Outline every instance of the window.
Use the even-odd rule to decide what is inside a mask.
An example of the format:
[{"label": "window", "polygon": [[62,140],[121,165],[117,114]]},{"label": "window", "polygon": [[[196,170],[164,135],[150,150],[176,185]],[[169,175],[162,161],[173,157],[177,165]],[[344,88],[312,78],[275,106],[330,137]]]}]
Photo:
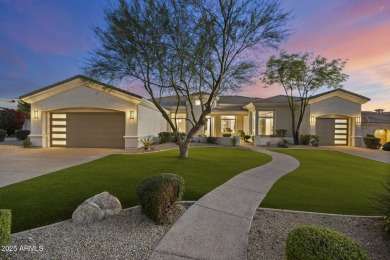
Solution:
[{"label": "window", "polygon": [[195,104],[196,106],[200,106],[201,104],[201,102],[198,98],[196,101],[195,99]]},{"label": "window", "polygon": [[270,135],[274,134],[274,112],[272,111],[259,111],[258,114],[258,135]]},{"label": "window", "polygon": [[177,131],[185,133],[186,131],[186,114],[184,113],[178,113],[176,114],[171,114],[171,118],[172,118],[174,122],[175,123],[174,119],[175,120],[176,118],[176,121]]},{"label": "window", "polygon": [[231,133],[235,133],[236,116],[221,116],[221,132],[225,133],[229,133],[229,128],[231,129]]}]

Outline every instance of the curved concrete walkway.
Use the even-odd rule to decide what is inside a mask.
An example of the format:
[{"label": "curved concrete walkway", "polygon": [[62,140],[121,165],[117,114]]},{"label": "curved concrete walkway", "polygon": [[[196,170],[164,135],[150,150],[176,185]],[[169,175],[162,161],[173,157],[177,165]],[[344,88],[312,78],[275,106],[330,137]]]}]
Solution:
[{"label": "curved concrete walkway", "polygon": [[295,169],[299,166],[299,162],[293,157],[286,155],[269,151],[259,147],[247,146],[253,150],[268,154],[272,156],[272,161],[265,165],[251,169],[241,173],[215,189],[200,199],[184,213],[182,217],[175,223],[159,243],[153,252],[149,259],[155,260],[168,259],[247,259],[247,255],[248,237],[253,217],[259,205],[276,180]]}]

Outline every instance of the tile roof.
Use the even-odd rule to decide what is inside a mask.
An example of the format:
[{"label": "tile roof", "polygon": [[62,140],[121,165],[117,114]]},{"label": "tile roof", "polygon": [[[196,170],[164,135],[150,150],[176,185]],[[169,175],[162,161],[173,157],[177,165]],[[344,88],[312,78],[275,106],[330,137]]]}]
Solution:
[{"label": "tile roof", "polygon": [[90,82],[101,85],[107,88],[132,96],[137,98],[142,99],[142,96],[137,95],[135,94],[116,87],[103,83],[83,75],[77,75],[73,77],[67,79],[50,85],[34,91],[21,96],[20,99],[33,95],[38,93],[55,87],[65,83],[69,82],[78,78],[82,80],[90,81]]},{"label": "tile roof", "polygon": [[380,113],[368,111],[363,111],[361,112],[362,116],[362,122],[365,123],[390,123],[390,112],[384,112]]}]

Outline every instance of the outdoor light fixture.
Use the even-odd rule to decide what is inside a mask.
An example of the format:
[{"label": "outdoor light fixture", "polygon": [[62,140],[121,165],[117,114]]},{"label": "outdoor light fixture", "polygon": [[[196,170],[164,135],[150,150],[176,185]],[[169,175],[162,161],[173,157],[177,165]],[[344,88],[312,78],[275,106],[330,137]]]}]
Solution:
[{"label": "outdoor light fixture", "polygon": [[313,124],[315,120],[314,116],[311,116],[310,118],[310,122]]},{"label": "outdoor light fixture", "polygon": [[34,119],[38,119],[38,110],[34,110]]},{"label": "outdoor light fixture", "polygon": [[134,112],[135,111],[131,110],[129,112],[129,119],[134,119]]},{"label": "outdoor light fixture", "polygon": [[359,123],[360,123],[360,117],[356,117],[356,122]]}]

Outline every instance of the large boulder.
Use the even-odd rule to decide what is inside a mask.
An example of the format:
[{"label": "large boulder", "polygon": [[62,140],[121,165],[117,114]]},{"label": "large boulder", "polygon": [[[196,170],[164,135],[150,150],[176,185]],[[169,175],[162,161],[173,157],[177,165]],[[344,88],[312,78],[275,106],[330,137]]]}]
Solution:
[{"label": "large boulder", "polygon": [[87,225],[96,222],[98,222],[105,218],[119,213],[122,209],[121,203],[116,197],[112,195],[107,192],[103,192],[92,197],[86,200],[76,209],[72,215],[73,221],[78,224],[85,224]]}]

